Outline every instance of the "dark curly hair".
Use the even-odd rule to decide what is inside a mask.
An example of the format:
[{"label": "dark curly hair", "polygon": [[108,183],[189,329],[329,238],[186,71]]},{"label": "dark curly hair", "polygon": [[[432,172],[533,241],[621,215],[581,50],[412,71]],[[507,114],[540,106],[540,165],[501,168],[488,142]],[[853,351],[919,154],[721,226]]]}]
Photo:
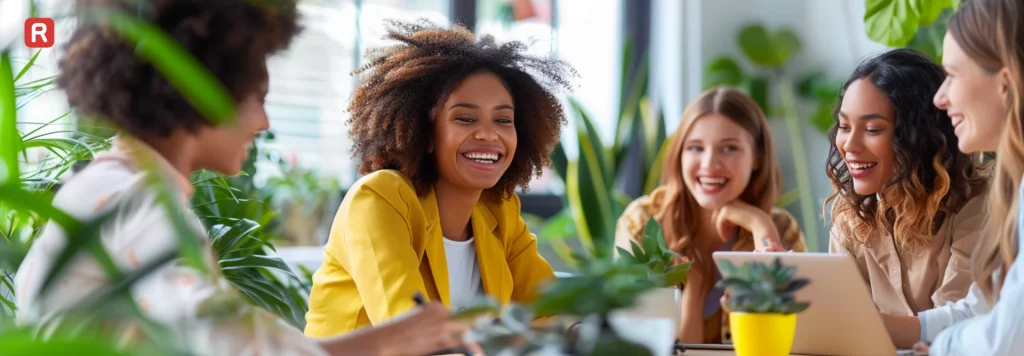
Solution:
[{"label": "dark curly hair", "polygon": [[[960,152],[951,121],[946,112],[935,107],[931,100],[946,78],[943,69],[918,52],[907,49],[894,49],[862,62],[843,86],[833,113],[834,123],[828,133],[831,145],[826,168],[834,190],[824,203],[835,200],[832,206],[832,218],[844,237],[866,244],[876,228],[883,228],[894,237],[898,250],[918,246],[932,236],[947,216],[957,212],[971,199],[986,190],[989,168],[981,165],[978,158]],[[836,145],[840,107],[848,87],[858,78],[869,81],[884,93],[896,114],[893,144],[895,155],[895,174],[886,184],[887,189],[881,201],[874,195],[859,195],[854,191],[852,177]]]},{"label": "dark curly hair", "polygon": [[388,21],[387,39],[398,41],[395,45],[374,50],[368,54],[369,62],[355,72],[367,74],[354,92],[349,108],[354,157],[361,161],[359,172],[363,174],[385,169],[398,170],[413,181],[418,194],[425,194],[439,177],[433,155],[428,154],[432,139],[434,114],[450,93],[467,75],[480,70],[492,72],[501,79],[513,98],[515,110],[514,124],[519,141],[511,165],[495,186],[487,191],[490,196],[505,197],[513,194],[516,187],[526,189],[531,179],[550,163],[549,155],[558,141],[565,119],[562,105],[553,93],[557,87],[572,88],[568,80],[577,73],[562,61],[524,55],[526,46],[520,42],[496,43],[493,37],[485,36],[478,40],[470,30],[458,25],[444,28],[425,20],[414,22]]},{"label": "dark curly hair", "polygon": [[[222,83],[237,103],[259,89],[258,84],[267,77],[266,60],[268,56],[288,47],[291,41],[301,30],[298,24],[295,0],[254,1],[238,0],[152,0],[141,2],[122,0],[78,0],[78,11],[102,9],[118,10],[139,17],[157,26],[178,42]],[[74,32],[59,63],[60,72],[56,80],[57,85],[66,92],[70,106],[80,114],[108,121],[131,135],[140,136],[167,137],[174,129],[183,128],[193,131],[202,125],[211,124],[149,62],[138,55],[133,45],[102,23],[83,16],[83,22]]]}]

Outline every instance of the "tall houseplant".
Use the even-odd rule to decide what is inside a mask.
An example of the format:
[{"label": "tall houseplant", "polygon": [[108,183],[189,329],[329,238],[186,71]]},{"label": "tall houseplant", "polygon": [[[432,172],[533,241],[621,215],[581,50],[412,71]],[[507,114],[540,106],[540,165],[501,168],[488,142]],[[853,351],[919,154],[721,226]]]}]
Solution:
[{"label": "tall houseplant", "polygon": [[[577,127],[576,138],[578,157],[570,161],[562,144],[557,145],[551,156],[556,173],[566,186],[563,210],[546,222],[539,235],[542,240],[552,243],[564,260],[572,254],[563,239],[576,236],[587,253],[597,256],[612,256],[615,223],[631,200],[637,197],[624,193],[633,190],[645,195],[655,188],[660,177],[661,159],[667,138],[662,112],[652,110],[648,92],[648,85],[650,73],[647,58],[631,58],[631,42],[627,41],[624,46],[620,110],[616,120],[613,141],[609,144],[603,143],[592,118],[577,101],[569,99],[570,113]],[[629,82],[628,67],[636,60],[640,64],[633,79]],[[628,186],[632,182],[639,186]]]}]

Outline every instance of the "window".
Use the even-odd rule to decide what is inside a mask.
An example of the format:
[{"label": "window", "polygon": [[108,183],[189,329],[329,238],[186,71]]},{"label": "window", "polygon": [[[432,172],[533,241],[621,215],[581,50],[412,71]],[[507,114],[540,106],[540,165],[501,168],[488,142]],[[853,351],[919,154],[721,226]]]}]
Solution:
[{"label": "window", "polygon": [[[611,141],[618,111],[619,79],[621,69],[620,0],[478,0],[477,34],[491,34],[503,41],[518,40],[530,45],[529,53],[536,55],[550,55],[566,61],[577,70],[579,77],[574,82],[573,92],[568,95],[578,101],[594,121],[606,145]],[[542,177],[531,183],[531,194],[563,194],[565,187],[553,172],[546,170]],[[574,113],[568,112],[570,123],[563,132],[563,140],[568,156],[575,157],[575,126],[572,122]]]},{"label": "window", "polygon": [[[266,107],[276,139],[267,146],[303,167],[315,169],[320,173],[338,177],[343,188],[351,184],[357,179],[356,165],[351,156],[351,140],[348,134],[347,104],[358,79],[350,74],[361,64],[366,50],[388,44],[383,39],[386,19],[412,20],[423,17],[442,24],[446,23],[447,0],[325,0],[304,2],[299,5],[305,31],[295,40],[288,51],[272,58],[269,64],[271,83]],[[276,167],[268,163],[259,166],[262,171],[272,172]]]}]

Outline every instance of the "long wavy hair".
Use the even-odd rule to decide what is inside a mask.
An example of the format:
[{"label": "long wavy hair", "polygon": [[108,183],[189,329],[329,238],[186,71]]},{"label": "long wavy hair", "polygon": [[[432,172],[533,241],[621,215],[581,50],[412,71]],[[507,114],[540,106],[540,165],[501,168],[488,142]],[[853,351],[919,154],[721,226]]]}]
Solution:
[{"label": "long wavy hair", "polygon": [[[666,197],[659,220],[668,247],[674,251],[690,258],[697,257],[691,246],[697,232],[704,228],[714,228],[701,226],[700,213],[702,209],[684,183],[681,162],[685,142],[690,129],[697,120],[711,114],[717,114],[728,118],[748,132],[754,138],[755,158],[759,165],[752,173],[751,179],[739,199],[761,209],[770,214],[779,197],[782,186],[781,174],[774,153],[770,130],[765,114],[751,97],[736,89],[727,87],[720,87],[706,91],[686,108],[680,124],[669,145],[665,155],[659,189],[665,190]],[[740,231],[735,246],[754,245],[750,231]]]},{"label": "long wavy hair", "polygon": [[[978,159],[960,152],[951,121],[945,112],[932,105],[932,98],[946,78],[941,67],[916,51],[905,49],[894,49],[862,62],[841,89],[839,100],[833,111],[834,123],[828,133],[831,145],[826,167],[826,172],[831,181],[833,192],[826,200],[823,209],[827,211],[829,202],[833,202],[831,208],[833,224],[839,229],[844,245],[854,242],[864,244],[877,237],[880,228],[892,236],[899,251],[913,251],[927,242],[941,226],[946,217],[957,212],[972,198],[984,190],[988,178]],[[883,92],[896,114],[894,134],[892,145],[895,152],[895,172],[879,194],[861,195],[854,192],[852,176],[836,144],[840,108],[847,89],[855,81],[861,79],[868,81]]]},{"label": "long wavy hair", "polygon": [[[1022,82],[1024,55],[1024,27],[1019,22],[1024,13],[1024,7],[1019,0],[999,0],[977,1],[966,1],[948,22],[948,32],[970,58],[981,65],[989,74],[994,75],[1004,68],[1008,69],[1010,83],[1006,100],[1007,111],[1005,123],[996,153],[995,171],[990,192],[987,197],[987,217],[985,233],[974,252],[972,271],[975,280],[989,302],[996,299],[1009,267],[1014,261],[1018,251],[1016,222],[1019,206],[1016,196],[1024,169],[1024,113],[1021,102],[1024,97],[1024,86]],[[998,279],[992,279],[996,270],[1001,271]]]}]

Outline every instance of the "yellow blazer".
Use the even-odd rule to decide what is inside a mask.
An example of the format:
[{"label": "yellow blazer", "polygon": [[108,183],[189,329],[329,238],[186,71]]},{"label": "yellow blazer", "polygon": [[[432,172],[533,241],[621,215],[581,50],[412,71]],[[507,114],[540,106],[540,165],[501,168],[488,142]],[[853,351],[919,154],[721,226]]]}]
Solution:
[{"label": "yellow blazer", "polygon": [[[347,333],[365,326],[380,324],[415,307],[412,296],[418,291],[430,300],[439,300],[450,307],[449,280],[436,199],[433,190],[422,196],[417,195],[411,181],[396,170],[383,170],[367,175],[356,182],[347,194],[334,220],[321,267],[314,273],[305,333],[308,337],[322,338]],[[517,196],[497,203],[481,201],[473,209],[471,221],[484,293],[504,303],[529,301],[538,284],[555,276],[552,268],[539,254],[535,237],[530,232],[520,215],[520,203]]]}]

